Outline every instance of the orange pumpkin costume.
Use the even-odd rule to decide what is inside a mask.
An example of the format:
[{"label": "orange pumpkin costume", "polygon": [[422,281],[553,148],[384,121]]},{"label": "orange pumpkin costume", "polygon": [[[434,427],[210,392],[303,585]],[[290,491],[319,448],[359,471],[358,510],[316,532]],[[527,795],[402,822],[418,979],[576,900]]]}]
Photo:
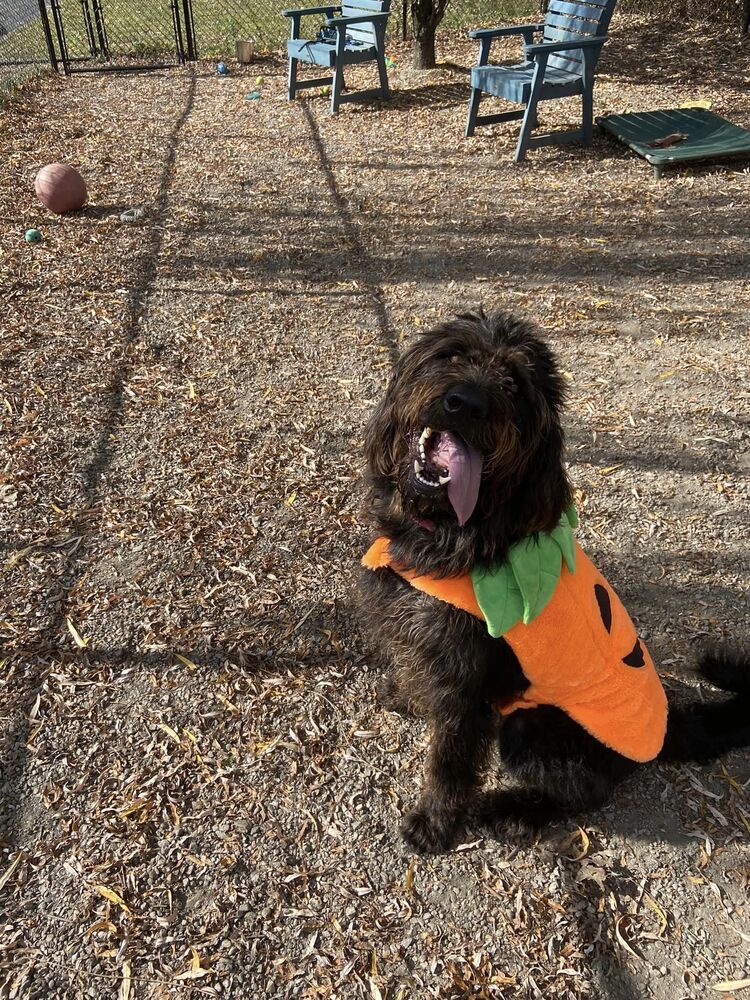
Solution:
[{"label": "orange pumpkin costume", "polygon": [[[602,743],[633,761],[646,762],[657,756],[664,742],[667,718],[667,699],[649,653],[639,640],[623,604],[576,542],[574,572],[562,561],[558,580],[551,597],[539,614],[527,623],[520,619],[502,635],[514,651],[531,686],[513,699],[497,706],[502,715],[541,705],[555,706],[565,712]],[[377,538],[361,562],[369,569],[390,568],[423,592],[486,621],[475,594],[472,575],[440,579],[396,566],[389,555],[389,538]]]}]

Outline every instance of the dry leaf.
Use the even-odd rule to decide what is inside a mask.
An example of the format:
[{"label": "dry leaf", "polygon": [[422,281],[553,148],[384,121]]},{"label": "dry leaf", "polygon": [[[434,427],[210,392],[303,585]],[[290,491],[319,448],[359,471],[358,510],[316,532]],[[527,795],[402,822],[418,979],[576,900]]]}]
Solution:
[{"label": "dry leaf", "polygon": [[736,980],[722,981],[711,986],[714,991],[721,992],[730,992],[750,988],[750,978],[744,978],[746,979]]},{"label": "dry leaf", "polygon": [[122,968],[123,975],[120,987],[119,1000],[129,1000],[131,992],[131,965],[130,960],[124,960]]},{"label": "dry leaf", "polygon": [[132,914],[132,911],[121,896],[117,892],[102,884],[97,884],[92,886],[93,889],[105,898],[121,907],[127,914]]},{"label": "dry leaf", "polygon": [[[590,840],[587,834],[581,827],[577,827],[575,832],[565,839],[560,846],[560,853],[570,861],[579,861],[586,857],[590,848]],[[575,854],[571,855],[564,853],[570,848],[574,846],[580,839],[580,845]]]},{"label": "dry leaf", "polygon": [[86,648],[89,642],[88,638],[84,639],[73,624],[69,616],[66,620],[68,629],[76,645],[80,648]]},{"label": "dry leaf", "polygon": [[750,935],[743,931],[738,928],[732,924],[727,922],[721,922],[720,925],[730,928],[733,931],[745,942],[750,943]]},{"label": "dry leaf", "polygon": [[111,921],[102,919],[97,921],[88,927],[84,933],[84,937],[89,936],[95,932],[103,930],[113,934],[117,928]]},{"label": "dry leaf", "polygon": [[470,850],[478,846],[482,843],[481,838],[471,842],[464,842],[456,846],[454,849],[455,853],[464,852]]},{"label": "dry leaf", "polygon": [[576,881],[589,881],[599,885],[602,890],[604,889],[607,875],[607,870],[603,867],[591,859],[587,859],[581,864],[576,877]]},{"label": "dry leaf", "polygon": [[19,851],[14,859],[0,878],[0,889],[1,891],[11,878],[21,863],[25,856],[23,852]]},{"label": "dry leaf", "polygon": [[688,138],[688,134],[681,132],[674,132],[654,140],[647,144],[651,147],[662,148],[667,148],[680,143]]},{"label": "dry leaf", "polygon": [[135,799],[131,804],[119,811],[119,815],[124,818],[140,810],[151,803],[147,798]]},{"label": "dry leaf", "polygon": [[159,727],[175,742],[179,745],[182,741],[177,732],[171,727],[164,723],[159,723]]},{"label": "dry leaf", "polygon": [[657,915],[660,921],[659,932],[658,930],[659,937],[663,936],[668,926],[668,918],[666,914],[656,901],[651,897],[649,893],[644,893],[644,901]]},{"label": "dry leaf", "polygon": [[201,967],[195,969],[191,967],[191,968],[179,974],[175,978],[176,981],[180,981],[197,979],[210,974],[209,970]]},{"label": "dry leaf", "polygon": [[201,961],[198,951],[192,946],[190,946],[191,956],[190,968],[181,973],[174,978],[177,980],[190,980],[200,978],[210,974],[210,970],[206,969],[201,966]]},{"label": "dry leaf", "polygon": [[617,920],[615,924],[615,934],[618,942],[629,954],[643,961],[643,956],[636,951],[626,939],[622,929],[632,918],[632,914],[622,914]]},{"label": "dry leaf", "polygon": [[405,880],[405,890],[410,893],[413,892],[414,875],[416,866],[416,858],[413,857],[407,869]]}]

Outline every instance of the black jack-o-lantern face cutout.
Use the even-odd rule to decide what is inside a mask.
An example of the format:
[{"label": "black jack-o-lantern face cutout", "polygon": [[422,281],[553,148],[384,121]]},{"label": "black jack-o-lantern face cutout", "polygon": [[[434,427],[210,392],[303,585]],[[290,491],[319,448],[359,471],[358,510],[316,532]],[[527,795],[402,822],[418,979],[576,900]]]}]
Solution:
[{"label": "black jack-o-lantern face cutout", "polygon": [[[608,633],[612,634],[612,602],[607,588],[598,583],[594,585],[595,596],[603,624]],[[629,653],[622,658],[622,662],[629,667],[638,668],[645,666],[644,652],[639,639],[636,637],[635,643]]]}]

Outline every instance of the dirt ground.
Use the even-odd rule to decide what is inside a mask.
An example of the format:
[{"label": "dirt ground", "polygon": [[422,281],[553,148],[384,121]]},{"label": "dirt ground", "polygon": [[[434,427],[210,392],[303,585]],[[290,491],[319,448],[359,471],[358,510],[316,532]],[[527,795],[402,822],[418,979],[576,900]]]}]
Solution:
[{"label": "dirt ground", "polygon": [[[1,567],[0,998],[371,998],[693,998],[750,975],[748,754],[737,753],[711,767],[654,766],[622,788],[608,809],[553,828],[538,844],[489,841],[470,830],[458,850],[436,859],[412,856],[398,837],[399,816],[417,794],[426,743],[424,725],[385,713],[374,704],[375,658],[359,633],[353,606],[354,579],[369,530],[360,518],[362,428],[397,351],[416,329],[467,305],[506,306],[540,322],[558,351],[571,388],[567,427],[584,544],[626,601],[673,691],[696,686],[686,673],[700,645],[716,637],[750,637],[748,476],[750,453],[748,169],[741,164],[691,168],[654,182],[648,165],[609,141],[535,151],[521,168],[511,163],[515,124],[461,138],[474,45],[445,35],[440,69],[417,77],[394,45],[393,105],[347,106],[333,119],[320,93],[286,104],[280,58],[219,79],[212,68],[47,81],[0,111]],[[707,97],[717,112],[749,127],[747,49],[728,36],[619,19],[597,78],[596,112],[665,107]],[[84,212],[58,219],[38,208],[29,185],[39,165],[56,158],[81,165],[92,201]],[[574,121],[576,102],[558,102],[542,111],[543,124]],[[138,205],[146,213],[134,225],[119,221],[119,212]],[[32,224],[44,234],[37,246],[22,239]]]}]

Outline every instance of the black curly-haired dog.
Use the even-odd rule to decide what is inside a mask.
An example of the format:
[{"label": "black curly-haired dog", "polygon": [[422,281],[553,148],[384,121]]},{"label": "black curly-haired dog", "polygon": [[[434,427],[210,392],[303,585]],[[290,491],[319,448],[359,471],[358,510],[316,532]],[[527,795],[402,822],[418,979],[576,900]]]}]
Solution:
[{"label": "black curly-haired dog", "polygon": [[[463,314],[425,333],[401,357],[365,432],[369,487],[367,513],[380,535],[390,539],[389,551],[400,567],[435,577],[452,577],[501,564],[513,544],[541,532],[552,532],[572,499],[565,467],[561,413],[565,388],[553,353],[533,326],[504,312]],[[425,783],[419,802],[403,821],[402,834],[413,848],[435,852],[452,847],[466,818],[500,833],[508,822],[537,825],[602,804],[616,785],[640,765],[602,744],[561,709],[546,705],[501,717],[493,706],[522,693],[530,683],[505,638],[491,638],[482,620],[419,591],[390,567],[363,573],[363,609],[378,647],[386,650],[393,666],[380,685],[380,699],[392,710],[414,710],[428,717],[432,733]],[[739,654],[720,652],[703,657],[700,667],[703,678],[734,696],[715,703],[671,709],[661,759],[704,761],[750,741],[750,662]],[[519,788],[481,794],[481,779],[497,744],[502,764]]]}]

